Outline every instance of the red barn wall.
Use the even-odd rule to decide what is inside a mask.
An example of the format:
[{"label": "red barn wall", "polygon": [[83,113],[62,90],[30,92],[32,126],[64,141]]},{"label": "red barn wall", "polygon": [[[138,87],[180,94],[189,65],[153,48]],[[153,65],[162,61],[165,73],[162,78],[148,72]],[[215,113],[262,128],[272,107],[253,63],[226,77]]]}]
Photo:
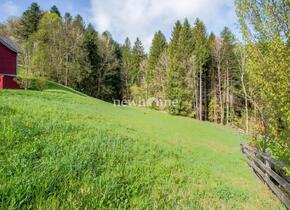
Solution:
[{"label": "red barn wall", "polygon": [[16,53],[12,51],[1,43],[0,44],[0,74],[9,74],[16,75],[17,71],[17,55]]},{"label": "red barn wall", "polygon": [[0,75],[0,89],[4,89],[4,76],[2,75]]},{"label": "red barn wall", "polygon": [[15,77],[11,76],[8,76],[0,75],[0,89],[19,89],[20,87],[20,85],[15,81]]}]

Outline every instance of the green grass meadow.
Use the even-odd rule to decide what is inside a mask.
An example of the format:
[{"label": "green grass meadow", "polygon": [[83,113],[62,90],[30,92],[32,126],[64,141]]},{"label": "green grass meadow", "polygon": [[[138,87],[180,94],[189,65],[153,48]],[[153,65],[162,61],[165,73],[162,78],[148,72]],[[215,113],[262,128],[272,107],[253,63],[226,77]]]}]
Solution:
[{"label": "green grass meadow", "polygon": [[187,118],[173,116],[160,112],[142,108],[116,107],[109,103],[81,95],[76,92],[53,86],[49,90],[41,91],[9,90],[0,90],[0,209],[188,209],[251,209],[272,210],[285,209],[280,202],[252,172],[241,153],[239,145],[242,138],[228,128]]}]

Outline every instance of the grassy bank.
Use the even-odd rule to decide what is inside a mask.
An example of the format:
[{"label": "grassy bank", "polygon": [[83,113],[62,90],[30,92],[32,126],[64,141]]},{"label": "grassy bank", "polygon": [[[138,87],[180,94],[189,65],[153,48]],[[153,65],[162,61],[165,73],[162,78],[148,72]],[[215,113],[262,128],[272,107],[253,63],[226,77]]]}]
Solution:
[{"label": "grassy bank", "polygon": [[52,86],[50,90],[40,92],[36,91],[10,90],[0,92],[0,209],[125,209],[276,209],[284,209],[272,193],[253,175],[239,151],[239,144],[240,138],[229,129],[208,123],[196,121],[188,118],[176,117],[167,114],[140,108],[115,107],[111,104],[62,89]]}]

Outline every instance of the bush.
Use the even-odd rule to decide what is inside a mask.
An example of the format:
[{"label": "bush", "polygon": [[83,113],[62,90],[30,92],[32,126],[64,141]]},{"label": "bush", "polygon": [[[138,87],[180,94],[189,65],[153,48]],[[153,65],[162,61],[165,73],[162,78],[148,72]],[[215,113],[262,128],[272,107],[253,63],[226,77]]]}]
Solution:
[{"label": "bush", "polygon": [[17,82],[19,83],[20,87],[25,89],[36,90],[43,91],[41,90],[47,89],[48,86],[47,79],[43,77],[35,78],[29,78],[21,77],[17,77]]}]

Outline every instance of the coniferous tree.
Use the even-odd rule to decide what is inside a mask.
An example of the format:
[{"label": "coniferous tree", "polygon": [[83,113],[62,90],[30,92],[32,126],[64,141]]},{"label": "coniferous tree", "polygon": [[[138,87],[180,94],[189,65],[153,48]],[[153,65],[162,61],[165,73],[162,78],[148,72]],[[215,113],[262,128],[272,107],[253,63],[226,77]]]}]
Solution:
[{"label": "coniferous tree", "polygon": [[194,42],[195,47],[194,51],[195,57],[195,63],[197,68],[199,72],[199,94],[198,107],[199,105],[198,113],[199,119],[202,120],[203,118],[203,92],[203,88],[202,84],[203,78],[204,66],[209,56],[209,50],[207,36],[207,35],[204,23],[198,19],[196,19],[195,24],[193,31],[195,43]]},{"label": "coniferous tree", "polygon": [[153,88],[154,84],[154,71],[158,62],[159,59],[162,53],[165,49],[167,45],[165,36],[163,34],[161,31],[157,31],[159,32],[155,33],[150,50],[148,58],[148,65],[147,63],[148,68],[147,72],[147,76],[146,80],[148,85],[148,92],[150,95],[153,94],[154,90]]},{"label": "coniferous tree", "polygon": [[177,68],[176,68],[179,80],[178,85],[179,92],[179,96],[178,101],[179,109],[178,114],[185,115],[189,115],[192,111],[192,98],[193,94],[192,93],[194,80],[193,79],[194,72],[192,58],[192,54],[194,46],[193,45],[193,39],[190,25],[187,19],[186,19],[183,24],[179,34],[178,43],[176,50],[176,58]]},{"label": "coniferous tree", "polygon": [[72,26],[78,27],[81,31],[85,31],[85,24],[83,19],[81,15],[80,16],[79,14],[75,16],[72,23],[74,25]]},{"label": "coniferous tree", "polygon": [[130,75],[132,67],[132,49],[130,39],[127,37],[125,40],[125,42],[121,48],[121,52],[122,56],[121,61],[121,73],[122,89],[122,93],[124,98],[126,99],[130,99],[131,97],[130,88],[132,84],[131,83],[131,75]]},{"label": "coniferous tree", "polygon": [[99,42],[98,34],[90,23],[85,30],[84,41],[84,46],[88,56],[88,60],[90,67],[90,72],[88,76],[83,79],[80,85],[81,90],[82,90],[88,94],[88,95],[96,97],[97,95],[97,87],[98,71],[100,60],[100,58],[98,52],[98,40]]},{"label": "coniferous tree", "polygon": [[20,39],[24,41],[26,41],[32,33],[36,32],[38,27],[39,21],[42,15],[42,11],[40,9],[39,5],[36,3],[32,3],[30,7],[24,12],[21,18],[17,27],[17,34]]},{"label": "coniferous tree", "polygon": [[142,43],[139,38],[137,38],[134,44],[132,51],[132,67],[130,75],[131,75],[131,83],[134,84],[139,85],[141,81],[140,68],[140,66],[142,62],[146,57]]},{"label": "coniferous tree", "polygon": [[119,81],[118,81],[116,85],[116,81],[120,79],[120,67],[119,69],[120,61],[117,52],[116,46],[114,41],[113,41],[110,33],[108,32],[104,32],[100,38],[98,46],[98,52],[100,60],[100,65],[98,66],[97,75],[97,92],[96,97],[112,102],[114,99],[118,99],[119,95],[119,87],[117,85],[119,85]]},{"label": "coniferous tree", "polygon": [[[238,80],[237,75],[237,62],[235,56],[234,50],[235,46],[235,40],[234,36],[229,29],[229,28],[225,27],[221,33],[221,37],[223,45],[224,50],[224,54],[223,67],[225,75],[224,82],[224,88],[225,101],[225,105],[226,109],[225,110],[226,116],[225,124],[228,124],[230,120],[230,115],[233,107],[231,106],[233,102],[232,103],[233,97],[233,93],[237,80]],[[231,102],[230,100],[231,97]]]},{"label": "coniferous tree", "polygon": [[73,18],[72,17],[70,13],[66,12],[64,16],[64,21],[65,23],[69,23],[70,24],[71,23]]},{"label": "coniferous tree", "polygon": [[57,5],[53,5],[50,10],[51,13],[55,13],[56,14],[60,17],[61,17],[61,14],[56,6]]},{"label": "coniferous tree", "polygon": [[208,104],[208,120],[212,122],[218,123],[218,121],[220,114],[220,110],[218,96],[218,91],[217,80],[218,76],[217,70],[217,66],[215,61],[214,50],[216,42],[216,37],[214,33],[210,33],[208,40],[210,51],[208,62],[208,72],[207,76],[208,88],[207,92],[208,100],[207,98]]},{"label": "coniferous tree", "polygon": [[182,29],[182,25],[178,20],[175,24],[172,34],[171,40],[169,46],[169,62],[170,62],[169,66],[168,79],[166,91],[167,98],[173,102],[173,101],[176,103],[172,103],[169,107],[169,111],[171,114],[175,114],[177,115],[182,114],[183,110],[183,101],[184,83],[185,83],[184,79],[184,74],[181,69],[180,66],[179,60],[180,54],[178,46],[179,46],[180,34]]}]

